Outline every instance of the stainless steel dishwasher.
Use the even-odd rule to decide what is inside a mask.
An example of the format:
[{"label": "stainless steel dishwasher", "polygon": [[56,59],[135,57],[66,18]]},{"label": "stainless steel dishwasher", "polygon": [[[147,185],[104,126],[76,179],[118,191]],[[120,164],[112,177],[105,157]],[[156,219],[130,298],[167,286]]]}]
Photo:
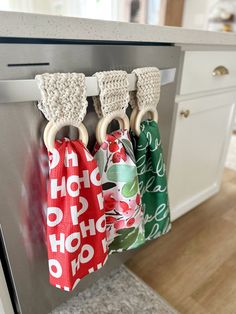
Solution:
[{"label": "stainless steel dishwasher", "polygon": [[[0,145],[1,183],[0,188],[1,260],[14,309],[16,313],[32,314],[41,314],[48,313],[59,304],[90,285],[101,276],[105,276],[111,269],[116,267],[128,258],[132,252],[110,256],[109,261],[103,269],[85,278],[78,286],[73,293],[64,292],[51,286],[48,281],[48,269],[45,245],[40,237],[40,214],[38,210],[43,204],[41,197],[39,173],[39,165],[38,161],[42,150],[42,132],[46,121],[37,108],[36,103],[29,100],[24,102],[14,101],[0,104]],[[0,80],[31,79],[38,73],[51,72],[82,72],[89,76],[97,71],[119,69],[129,72],[138,67],[155,66],[161,69],[174,68],[178,69],[180,52],[179,48],[168,44],[110,43],[69,41],[63,40],[57,40],[0,39]],[[160,102],[158,106],[159,118],[159,125],[163,143],[165,158],[168,165],[170,150],[170,140],[176,85],[176,81],[162,87]],[[90,101],[85,123],[90,134],[90,148],[94,145],[94,132],[97,120],[91,100]],[[24,94],[24,90],[19,91]]]}]

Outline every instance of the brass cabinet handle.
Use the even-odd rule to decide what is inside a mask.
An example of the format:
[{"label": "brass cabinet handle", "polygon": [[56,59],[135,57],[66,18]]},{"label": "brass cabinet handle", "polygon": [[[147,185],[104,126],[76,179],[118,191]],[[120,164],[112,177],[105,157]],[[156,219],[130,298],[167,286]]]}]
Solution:
[{"label": "brass cabinet handle", "polygon": [[188,118],[190,114],[190,110],[182,110],[180,113],[181,116],[185,118]]},{"label": "brass cabinet handle", "polygon": [[224,66],[220,65],[221,66],[217,66],[214,70],[213,69],[212,76],[222,76],[227,75],[229,74],[229,70]]}]

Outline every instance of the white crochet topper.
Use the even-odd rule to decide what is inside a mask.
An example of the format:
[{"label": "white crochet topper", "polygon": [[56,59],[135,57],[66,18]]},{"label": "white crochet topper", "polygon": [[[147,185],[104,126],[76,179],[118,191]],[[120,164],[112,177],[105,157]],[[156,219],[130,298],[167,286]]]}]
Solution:
[{"label": "white crochet topper", "polygon": [[[86,147],[88,138],[87,131],[82,123],[87,110],[86,89],[85,78],[84,74],[68,73],[58,73],[54,74],[43,74],[36,77],[42,91],[42,101],[38,107],[50,121],[44,135],[45,143],[48,147],[49,169],[47,196],[47,212],[46,227],[49,274],[50,283],[57,288],[67,291],[72,291],[82,278],[99,269],[107,262],[108,254],[106,235],[106,220],[103,201],[102,187],[97,163]],[[66,138],[55,140],[56,133],[62,127],[68,125],[76,126],[79,130],[81,140],[73,140]]]},{"label": "white crochet topper", "polygon": [[[144,243],[144,227],[143,214],[137,174],[136,162],[134,156],[132,144],[130,140],[129,129],[129,120],[125,112],[128,106],[129,97],[128,86],[128,74],[124,71],[108,71],[96,73],[100,90],[100,97],[94,97],[94,101],[95,109],[101,119],[98,124],[96,132],[97,142],[94,158],[97,160],[100,172],[103,190],[105,215],[106,215],[106,224],[107,238],[109,249],[109,253],[119,252],[131,249],[136,248]],[[108,134],[107,133],[107,127],[114,118],[119,121],[120,129]]]},{"label": "white crochet topper", "polygon": [[85,77],[84,73],[54,73],[52,74],[47,73],[40,75],[36,75],[35,79],[38,83],[42,96],[42,100],[38,105],[39,109],[43,112],[44,115],[49,121],[44,130],[44,142],[48,150],[51,152],[53,151],[56,134],[62,127],[71,125],[78,128],[80,140],[87,146],[88,140],[88,134],[86,128],[82,122],[86,114],[87,107]]},{"label": "white crochet topper", "polygon": [[116,119],[119,123],[120,128],[125,130],[129,130],[129,119],[125,112],[128,106],[129,96],[127,91],[128,89],[128,79],[126,71],[121,71],[110,71],[98,72],[94,74],[97,79],[100,91],[99,97],[93,97],[95,110],[97,114],[100,119],[97,126],[96,130],[96,134],[97,142],[101,145],[106,138],[107,127],[112,121]]},{"label": "white crochet topper", "polygon": [[133,108],[130,119],[130,124],[131,128],[135,133],[138,137],[140,134],[140,125],[143,117],[148,113],[150,114],[152,120],[154,120],[157,124],[158,120],[157,103],[159,102],[160,96],[160,72],[158,68],[152,67],[145,67],[143,68],[138,68],[132,71],[137,77],[137,91],[131,92],[130,95],[130,103],[132,108]]}]

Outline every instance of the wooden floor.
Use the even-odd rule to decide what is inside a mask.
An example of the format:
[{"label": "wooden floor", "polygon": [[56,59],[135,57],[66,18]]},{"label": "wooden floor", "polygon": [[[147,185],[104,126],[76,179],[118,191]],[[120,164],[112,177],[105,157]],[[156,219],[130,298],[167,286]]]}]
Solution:
[{"label": "wooden floor", "polygon": [[236,314],[236,172],[226,169],[222,186],[220,193],[215,196],[173,223],[171,232],[141,249],[137,253],[132,259],[128,261],[127,266],[162,296],[174,307],[181,313],[201,314],[205,313],[220,314]]}]

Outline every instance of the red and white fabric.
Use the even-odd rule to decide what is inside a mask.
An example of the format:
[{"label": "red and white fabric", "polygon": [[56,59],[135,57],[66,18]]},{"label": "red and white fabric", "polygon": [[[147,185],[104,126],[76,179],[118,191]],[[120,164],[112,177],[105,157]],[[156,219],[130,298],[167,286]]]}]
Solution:
[{"label": "red and white fabric", "polygon": [[78,140],[74,141],[64,139],[61,141],[56,141],[53,154],[49,153],[50,165],[48,192],[47,227],[48,258],[50,277],[50,283],[59,288],[68,291],[72,290],[83,277],[101,268],[105,263],[107,259],[106,225],[100,176],[96,161],[91,155],[82,142]]}]

